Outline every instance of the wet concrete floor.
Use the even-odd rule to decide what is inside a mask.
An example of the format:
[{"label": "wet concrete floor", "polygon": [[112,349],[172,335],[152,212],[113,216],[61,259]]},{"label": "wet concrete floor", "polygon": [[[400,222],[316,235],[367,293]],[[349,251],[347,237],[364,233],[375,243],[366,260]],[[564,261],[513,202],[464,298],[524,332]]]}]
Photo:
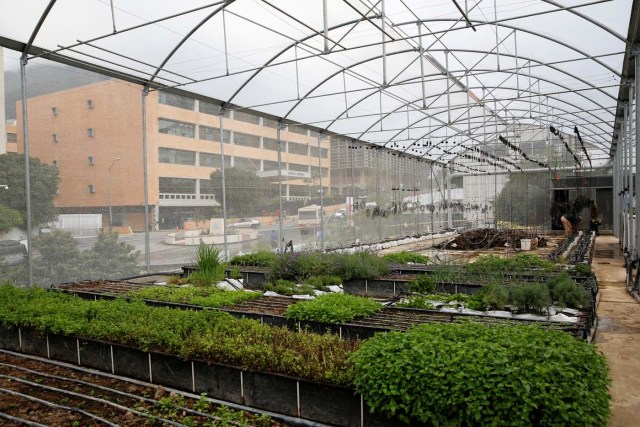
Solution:
[{"label": "wet concrete floor", "polygon": [[611,372],[612,384],[610,391],[612,395],[612,415],[608,427],[617,427],[640,426],[640,305],[627,291],[625,285],[625,272],[622,255],[616,236],[598,236],[592,266],[600,287],[600,298],[598,308],[599,325],[594,342],[607,358]]}]

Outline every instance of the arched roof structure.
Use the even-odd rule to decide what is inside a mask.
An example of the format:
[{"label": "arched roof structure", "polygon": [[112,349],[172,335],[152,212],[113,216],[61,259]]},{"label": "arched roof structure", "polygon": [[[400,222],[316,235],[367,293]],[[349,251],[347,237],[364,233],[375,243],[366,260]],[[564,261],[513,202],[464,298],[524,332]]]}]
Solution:
[{"label": "arched roof structure", "polygon": [[[98,0],[35,0],[27,2],[4,1],[0,7],[0,45],[23,53],[26,64],[42,57],[135,82],[150,90],[162,88],[213,100],[225,108],[257,110],[291,126],[311,125],[321,133],[337,134],[365,143],[381,146],[433,161],[448,163],[460,154],[526,126],[553,127],[571,133],[577,126],[591,159],[607,162],[615,146],[615,122],[628,91],[624,88],[633,70],[629,64],[638,29],[637,0],[595,0],[569,4],[550,0],[308,0],[139,1]],[[444,142],[451,142],[452,149],[441,150]]]}]

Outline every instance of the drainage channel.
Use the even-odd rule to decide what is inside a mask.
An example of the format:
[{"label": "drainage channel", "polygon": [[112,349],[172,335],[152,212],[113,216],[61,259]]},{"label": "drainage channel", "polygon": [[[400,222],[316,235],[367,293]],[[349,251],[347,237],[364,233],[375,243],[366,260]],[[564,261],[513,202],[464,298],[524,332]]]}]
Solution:
[{"label": "drainage channel", "polygon": [[[216,400],[126,378],[37,357],[0,350],[0,401],[4,402],[0,407],[0,419],[20,425],[71,425],[76,422],[82,425],[126,425],[133,426],[157,422],[178,427],[188,425],[221,425],[238,426],[242,425],[281,426],[318,426],[322,425],[273,413],[264,413],[235,404]],[[51,411],[57,421],[52,422]]]}]

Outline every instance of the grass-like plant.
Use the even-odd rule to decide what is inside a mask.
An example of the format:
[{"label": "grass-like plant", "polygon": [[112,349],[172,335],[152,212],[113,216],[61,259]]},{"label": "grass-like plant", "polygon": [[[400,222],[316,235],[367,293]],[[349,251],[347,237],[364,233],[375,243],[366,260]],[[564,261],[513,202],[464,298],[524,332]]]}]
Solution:
[{"label": "grass-like plant", "polygon": [[220,263],[221,249],[212,245],[207,245],[201,242],[196,249],[195,255],[195,259],[198,269],[189,275],[189,281],[194,284],[200,286],[213,285],[224,278],[224,269],[222,264]]},{"label": "grass-like plant", "polygon": [[300,302],[289,306],[285,314],[288,319],[301,320],[308,320],[333,324],[349,322],[359,317],[367,317],[381,310],[383,306],[377,302],[365,297],[343,294],[325,294],[313,300]]},{"label": "grass-like plant", "polygon": [[429,257],[415,252],[403,251],[398,252],[384,255],[383,259],[390,263],[397,264],[407,264],[411,263],[416,264],[427,264],[429,260]]},{"label": "grass-like plant", "polygon": [[355,387],[375,413],[398,417],[409,425],[471,426],[506,425],[515,427],[542,426],[606,426],[610,414],[609,373],[605,358],[593,345],[580,341],[561,331],[548,331],[534,326],[484,325],[471,323],[455,324],[441,324],[434,323],[417,326],[405,333],[395,332],[379,334],[364,342],[352,358],[356,368]]},{"label": "grass-like plant", "polygon": [[224,291],[214,287],[197,287],[153,286],[129,293],[130,296],[151,300],[195,305],[214,308],[231,306],[245,301],[259,297],[260,293],[239,291]]}]

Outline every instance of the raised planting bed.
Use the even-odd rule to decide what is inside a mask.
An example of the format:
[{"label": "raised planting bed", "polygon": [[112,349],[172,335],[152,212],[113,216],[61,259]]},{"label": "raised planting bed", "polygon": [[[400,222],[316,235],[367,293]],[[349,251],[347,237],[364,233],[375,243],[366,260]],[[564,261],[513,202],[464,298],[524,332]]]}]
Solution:
[{"label": "raised planting bed", "polygon": [[270,277],[271,269],[267,267],[241,266],[227,266],[224,273],[229,277],[234,269],[237,268],[243,279],[243,286],[249,289],[263,289]]},{"label": "raised planting bed", "polygon": [[[607,372],[605,359],[593,347],[562,332],[504,325],[480,325],[472,322],[423,324],[406,332],[376,334],[371,344],[345,341],[332,336],[290,332],[283,328],[268,327],[249,320],[234,319],[227,314],[211,311],[187,311],[145,306],[141,301],[88,301],[59,293],[44,292],[37,289],[23,290],[2,286],[0,290],[0,342],[12,344],[17,338],[20,351],[44,352],[56,347],[61,357],[80,365],[90,364],[101,370],[128,375],[150,382],[239,401],[256,408],[336,426],[398,425],[394,408],[403,408],[399,413],[409,425],[455,424],[462,414],[481,414],[473,417],[477,425],[542,425],[535,420],[555,420],[554,425],[606,425],[608,414]],[[420,402],[419,407],[404,404],[405,400]],[[381,412],[369,416],[372,407]]]},{"label": "raised planting bed", "polygon": [[[0,351],[0,417],[17,423],[5,421],[5,425],[30,425],[34,422],[58,426],[115,424],[132,426],[160,424],[167,425],[214,425],[244,426],[279,427],[290,425],[286,422],[287,418],[274,419],[265,414],[238,410],[239,405],[221,405],[204,396],[199,397],[189,393],[172,393],[157,385],[136,383],[121,377],[114,377],[81,367],[64,365],[51,360]],[[50,341],[54,346],[57,340],[52,338]],[[68,350],[76,350],[74,341],[74,347]],[[59,359],[54,355],[50,359]]]},{"label": "raised planting bed", "polygon": [[[294,331],[305,330],[316,333],[333,333],[345,339],[366,339],[378,332],[393,331],[402,331],[412,326],[427,322],[451,322],[465,320],[471,320],[484,323],[503,322],[512,322],[526,324],[537,322],[549,328],[564,330],[581,339],[591,339],[596,320],[592,315],[593,310],[587,310],[580,315],[578,322],[572,323],[546,322],[547,321],[507,319],[456,312],[444,312],[433,310],[412,309],[396,307],[384,307],[382,311],[367,318],[359,318],[347,323],[334,324],[308,320],[288,320],[285,313],[290,305],[298,303],[300,300],[288,297],[271,297],[261,296],[233,305],[215,308],[215,310],[226,312],[237,318],[243,318],[255,320],[263,324],[275,326],[284,326]],[[64,291],[90,300],[101,299],[113,299],[113,296],[99,292],[93,293],[87,291],[88,283],[84,282],[80,287],[86,290],[79,294],[71,284],[65,285]],[[145,303],[152,306],[162,306],[186,310],[203,310],[211,307],[199,305],[144,299]],[[442,289],[463,290],[469,285],[445,284]],[[134,285],[129,291],[137,291]],[[474,285],[480,288],[485,285]],[[95,289],[99,289],[98,282]],[[127,296],[125,292],[120,296]]]}]

